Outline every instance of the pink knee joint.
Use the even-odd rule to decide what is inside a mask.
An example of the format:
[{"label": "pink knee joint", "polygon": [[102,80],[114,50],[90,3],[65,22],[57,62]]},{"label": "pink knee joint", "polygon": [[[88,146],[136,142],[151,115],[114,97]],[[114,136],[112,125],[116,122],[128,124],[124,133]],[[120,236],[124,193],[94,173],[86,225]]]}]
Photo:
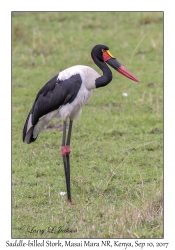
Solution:
[{"label": "pink knee joint", "polygon": [[65,145],[67,146],[62,146],[61,149],[62,156],[65,156],[70,154],[71,150],[69,145]]}]

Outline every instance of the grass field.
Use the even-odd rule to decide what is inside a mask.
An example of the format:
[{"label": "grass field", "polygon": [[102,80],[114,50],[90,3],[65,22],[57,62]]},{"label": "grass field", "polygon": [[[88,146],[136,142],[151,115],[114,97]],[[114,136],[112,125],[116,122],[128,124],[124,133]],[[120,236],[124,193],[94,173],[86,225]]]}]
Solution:
[{"label": "grass field", "polygon": [[[158,12],[45,12],[12,12],[12,19],[12,238],[163,238],[163,233],[163,13]],[[39,90],[44,84],[61,70],[77,64],[87,65],[101,72],[91,59],[90,52],[93,46],[100,43],[109,46],[111,52],[119,61],[123,65],[140,80],[140,84],[129,80],[112,69],[113,75],[113,80],[107,87],[94,90],[92,98],[84,108],[80,119],[74,122],[71,146],[71,182],[72,196],[75,206],[67,206],[66,201],[66,196],[61,196],[60,192],[66,192],[64,170],[60,150],[62,131],[54,129],[47,129],[41,133],[35,143],[29,145],[22,143],[22,129],[28,113]],[[54,120],[53,125],[62,125],[62,121]],[[128,93],[128,97],[122,96],[124,92]]]}]

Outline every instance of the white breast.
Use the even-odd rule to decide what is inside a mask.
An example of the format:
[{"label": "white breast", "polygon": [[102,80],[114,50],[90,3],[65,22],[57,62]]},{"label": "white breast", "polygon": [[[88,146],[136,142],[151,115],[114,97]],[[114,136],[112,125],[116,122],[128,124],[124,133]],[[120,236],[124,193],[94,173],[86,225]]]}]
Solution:
[{"label": "white breast", "polygon": [[59,73],[58,78],[58,79],[63,81],[69,78],[73,75],[79,74],[82,80],[82,83],[79,91],[76,97],[72,103],[66,103],[68,104],[62,106],[56,110],[49,113],[40,118],[38,122],[35,126],[33,134],[34,134],[34,138],[40,133],[53,117],[60,117],[64,120],[67,120],[69,117],[72,121],[73,120],[77,119],[81,114],[82,110],[82,106],[84,106],[89,100],[92,94],[92,89],[96,88],[95,84],[95,80],[100,76],[95,70],[87,66],[79,65],[77,65],[69,68]]},{"label": "white breast", "polygon": [[76,119],[80,116],[82,107],[83,106],[88,102],[92,94],[92,90],[87,90],[83,82],[78,93],[76,97],[72,103],[68,103],[65,105],[59,108],[59,114],[63,120],[67,120],[69,117],[72,120]]},{"label": "white breast", "polygon": [[96,88],[95,84],[95,80],[100,76],[95,70],[87,66],[79,65],[77,65],[69,68],[61,72],[60,72],[58,77],[61,81],[67,79],[73,75],[78,74],[81,76],[82,82],[80,89],[76,97],[72,103],[69,103],[63,106],[59,109],[59,114],[63,120],[65,120],[69,118],[75,120],[73,119],[77,119],[80,115],[82,110],[81,109],[89,100],[92,94],[92,89]]},{"label": "white breast", "polygon": [[81,65],[77,65],[66,69],[59,73],[58,77],[60,80],[64,80],[69,78],[73,75],[79,74],[81,77],[84,84],[86,88],[90,90],[96,88],[95,84],[95,80],[101,76],[92,68],[87,66]]}]

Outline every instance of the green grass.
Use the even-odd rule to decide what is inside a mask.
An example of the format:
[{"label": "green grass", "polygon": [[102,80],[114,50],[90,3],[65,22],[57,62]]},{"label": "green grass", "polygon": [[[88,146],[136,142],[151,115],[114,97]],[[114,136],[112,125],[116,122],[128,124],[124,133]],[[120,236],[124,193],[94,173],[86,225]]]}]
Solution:
[{"label": "green grass", "polygon": [[[163,238],[163,51],[163,13],[158,12],[34,12],[13,12],[12,19],[12,157],[12,238]],[[25,120],[37,93],[46,82],[61,70],[77,64],[87,65],[101,72],[93,62],[90,55],[91,48],[98,43],[106,44],[110,49],[111,53],[131,72],[140,80],[140,84],[131,81],[113,70],[113,81],[104,88],[94,90],[92,98],[84,108],[80,119],[74,122],[71,146],[71,187],[74,206],[67,206],[65,196],[61,196],[60,192],[66,191],[64,172],[60,148],[62,135],[62,131],[47,129],[41,133],[35,143],[28,145],[22,142],[21,134]],[[122,92],[128,92],[128,97],[122,96]],[[62,122],[55,119],[54,124]],[[67,228],[73,232],[64,232]]]}]

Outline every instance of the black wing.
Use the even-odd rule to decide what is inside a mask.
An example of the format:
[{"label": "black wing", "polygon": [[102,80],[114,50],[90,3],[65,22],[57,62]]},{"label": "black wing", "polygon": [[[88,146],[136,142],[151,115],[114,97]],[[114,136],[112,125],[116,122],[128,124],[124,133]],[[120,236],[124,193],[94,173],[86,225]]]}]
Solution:
[{"label": "black wing", "polygon": [[[29,113],[24,126],[23,131],[23,141],[25,141],[29,143],[35,140],[37,138],[33,138],[33,133],[32,133],[35,125],[36,125],[40,118],[48,113],[57,109],[61,106],[72,102],[75,98],[81,86],[82,82],[82,80],[79,74],[77,74],[70,77],[70,78],[63,81],[60,81],[58,75],[54,77],[44,85],[38,93],[36,97],[35,101],[30,112]],[[31,116],[31,127],[29,124],[29,128],[28,128],[29,119]],[[27,135],[28,139],[26,141],[26,137]]]}]

